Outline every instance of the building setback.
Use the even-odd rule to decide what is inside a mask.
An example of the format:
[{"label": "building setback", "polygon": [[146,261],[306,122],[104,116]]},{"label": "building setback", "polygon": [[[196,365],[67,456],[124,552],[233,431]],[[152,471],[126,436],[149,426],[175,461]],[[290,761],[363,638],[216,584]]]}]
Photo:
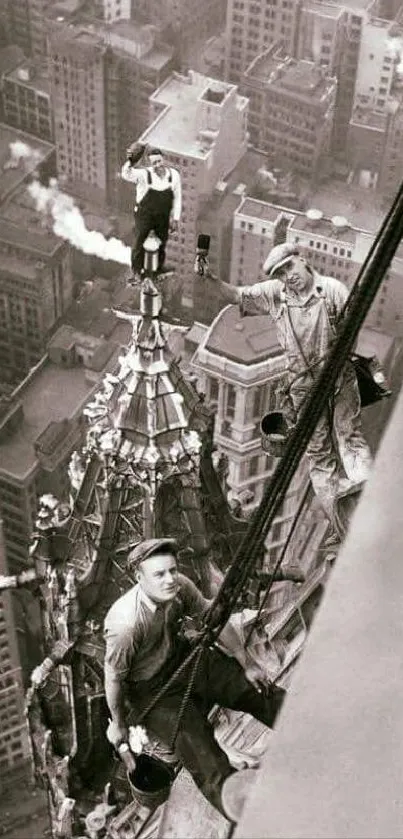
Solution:
[{"label": "building setback", "polygon": [[319,178],[328,170],[332,136],[337,83],[335,77],[328,76],[326,71],[310,61],[294,59],[288,56],[280,45],[274,45],[256,58],[243,74],[241,90],[249,99],[249,128],[252,145],[267,153],[272,165],[290,168],[306,177]]},{"label": "building setback", "polygon": [[236,83],[241,80],[242,74],[256,57],[273,44],[281,41],[289,55],[294,55],[296,42],[299,15],[301,0],[279,0],[275,2],[271,0],[228,0],[226,27],[226,51],[225,78],[229,81]]}]

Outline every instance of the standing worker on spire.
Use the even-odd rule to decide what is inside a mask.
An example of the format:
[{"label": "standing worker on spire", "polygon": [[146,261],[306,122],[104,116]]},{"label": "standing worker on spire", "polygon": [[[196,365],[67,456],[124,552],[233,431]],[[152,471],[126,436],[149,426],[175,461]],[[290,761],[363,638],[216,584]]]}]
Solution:
[{"label": "standing worker on spire", "polygon": [[178,171],[165,165],[162,153],[159,149],[153,148],[147,150],[148,166],[136,169],[136,164],[141,160],[145,151],[143,146],[134,145],[127,150],[127,159],[122,168],[121,173],[122,179],[136,185],[136,201],[134,209],[135,222],[134,233],[134,241],[132,251],[132,268],[135,275],[140,276],[144,265],[144,255],[143,244],[152,229],[160,241],[159,253],[158,272],[164,274],[174,270],[172,266],[165,265],[165,250],[169,232],[177,232],[181,213],[181,179]]},{"label": "standing worker on spire", "polygon": [[[207,279],[218,285],[221,297],[228,303],[239,304],[243,315],[267,314],[275,323],[279,343],[284,350],[287,368],[288,390],[292,419],[296,421],[314,381],[322,369],[335,338],[337,322],[342,313],[349,294],[347,287],[336,279],[317,274],[300,254],[297,246],[286,243],[273,247],[262,267],[268,279],[250,286],[235,287],[207,275]],[[325,413],[320,420],[307,447],[312,486],[337,535],[343,535],[343,526],[337,512],[337,499],[350,491],[357,491],[368,476],[371,463],[371,454],[361,430],[361,405],[358,384],[353,364],[348,362],[336,383],[334,394]]]}]

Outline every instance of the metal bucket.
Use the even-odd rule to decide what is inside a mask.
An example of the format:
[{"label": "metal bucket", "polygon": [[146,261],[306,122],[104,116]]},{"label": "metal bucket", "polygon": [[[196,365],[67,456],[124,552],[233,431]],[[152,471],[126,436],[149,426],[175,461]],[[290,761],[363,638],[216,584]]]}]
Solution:
[{"label": "metal bucket", "polygon": [[266,414],[261,421],[261,436],[262,448],[268,453],[275,457],[281,457],[284,453],[289,433],[290,428],[282,412],[277,411]]},{"label": "metal bucket", "polygon": [[154,809],[161,805],[168,799],[174,778],[174,772],[165,764],[161,761],[145,753],[136,756],[136,769],[128,774],[128,778],[133,798],[139,805]]}]

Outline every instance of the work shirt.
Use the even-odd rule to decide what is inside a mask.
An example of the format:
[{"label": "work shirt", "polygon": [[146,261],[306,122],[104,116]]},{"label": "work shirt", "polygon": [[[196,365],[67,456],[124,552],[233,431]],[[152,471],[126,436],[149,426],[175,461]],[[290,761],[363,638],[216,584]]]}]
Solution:
[{"label": "work shirt", "polygon": [[[172,218],[176,221],[180,220],[182,204],[181,185],[180,173],[175,169],[165,167],[165,171],[163,176],[159,177],[152,168],[136,168],[131,166],[129,161],[126,161],[121,170],[121,176],[123,180],[136,184],[136,204],[139,205],[147,193],[149,189],[162,192],[171,189],[173,194]],[[151,183],[148,182],[151,178]]]},{"label": "work shirt", "polygon": [[239,288],[239,298],[242,315],[268,314],[275,322],[278,340],[285,353],[289,373],[298,376],[299,387],[312,382],[312,375],[300,376],[309,367],[313,364],[312,373],[316,376],[322,365],[316,363],[325,356],[334,342],[336,321],[343,309],[349,293],[345,285],[332,277],[326,277],[315,273],[313,286],[308,295],[301,298],[295,295],[279,280],[268,280],[249,286]]},{"label": "work shirt", "polygon": [[192,581],[184,575],[178,574],[179,588],[174,600],[164,604],[157,604],[151,600],[138,583],[113,604],[106,616],[104,624],[104,636],[106,643],[105,666],[105,678],[116,679],[129,683],[149,681],[157,675],[174,654],[177,643],[177,634],[181,621],[185,616],[196,617],[203,615],[210,604],[202,595]]}]

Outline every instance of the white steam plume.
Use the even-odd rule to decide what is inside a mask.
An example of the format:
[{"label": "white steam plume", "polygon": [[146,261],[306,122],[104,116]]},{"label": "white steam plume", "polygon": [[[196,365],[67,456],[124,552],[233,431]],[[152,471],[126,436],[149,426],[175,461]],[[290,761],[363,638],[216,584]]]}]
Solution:
[{"label": "white steam plume", "polygon": [[127,266],[131,265],[131,248],[115,237],[107,239],[100,231],[88,230],[81,212],[75,203],[72,197],[60,191],[57,181],[54,177],[49,182],[49,187],[44,186],[37,179],[28,186],[28,191],[34,200],[38,212],[51,218],[53,222],[53,233],[62,238],[84,253],[96,256],[104,260],[111,260]]},{"label": "white steam plume", "polygon": [[9,144],[10,152],[10,159],[5,163],[4,168],[9,169],[17,168],[21,165],[25,164],[25,168],[39,165],[41,157],[40,152],[37,150],[32,148],[25,143],[19,140],[18,140]]},{"label": "white steam plume", "polygon": [[[126,266],[131,266],[131,248],[115,237],[107,239],[100,231],[88,230],[80,210],[75,203],[73,198],[60,190],[57,179],[52,178],[47,187],[35,179],[28,186],[28,191],[35,203],[36,209],[42,216],[51,220],[53,231],[57,236],[67,241],[79,250],[89,255],[93,255],[105,260],[111,260]],[[37,165],[40,159],[40,153],[20,140],[10,144],[10,160],[7,168],[15,168],[22,163],[32,167]]]}]

